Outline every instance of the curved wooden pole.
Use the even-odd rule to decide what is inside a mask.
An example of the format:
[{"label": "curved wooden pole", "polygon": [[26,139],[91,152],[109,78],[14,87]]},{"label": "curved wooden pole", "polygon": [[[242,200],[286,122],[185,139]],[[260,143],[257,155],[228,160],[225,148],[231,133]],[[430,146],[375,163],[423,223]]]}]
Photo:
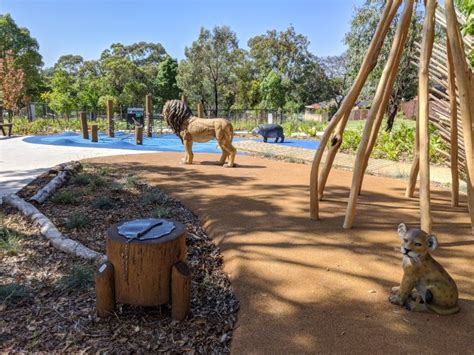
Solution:
[{"label": "curved wooden pole", "polygon": [[[397,76],[399,66],[404,49],[404,45],[408,37],[409,29],[409,24],[403,33],[404,38],[400,42],[398,47],[397,54],[395,60],[396,65],[392,69],[388,77],[387,90],[384,91],[382,102],[376,116],[372,131],[371,132],[369,141],[366,152],[364,158],[363,170],[360,184],[359,188],[358,195],[360,195],[363,182],[369,159],[377,140],[379,131],[386,111],[388,106],[389,102],[393,89],[393,85]],[[407,3],[407,6],[411,6],[411,10],[413,7],[413,1],[411,5]]]},{"label": "curved wooden pole", "polygon": [[[395,37],[391,47],[389,57],[385,66],[376,91],[372,105],[369,112],[355,161],[351,190],[350,192],[345,220],[343,226],[344,230],[352,227],[355,216],[357,198],[360,188],[364,171],[365,159],[371,134],[373,130],[373,125],[379,110],[383,109],[382,105],[389,102],[383,102],[384,95],[387,91],[391,92],[393,85],[393,81],[389,83],[389,79],[395,79],[392,73],[397,71],[400,57],[400,52],[403,47],[406,40],[413,9],[414,0],[407,0],[405,6],[401,19],[398,24]],[[373,134],[378,134],[374,130]]]},{"label": "curved wooden pole", "polygon": [[331,141],[331,146],[328,151],[326,158],[325,164],[321,171],[319,179],[318,194],[318,199],[322,200],[326,183],[331,169],[336,155],[342,143],[344,131],[351,111],[347,111],[344,116],[336,127],[335,132]]},{"label": "curved wooden pole", "polygon": [[366,54],[362,65],[349,93],[344,99],[340,107],[332,119],[322,136],[319,148],[316,150],[312,165],[310,177],[310,217],[315,220],[319,219],[318,182],[319,166],[330,135],[346,112],[350,111],[353,107],[368,76],[376,65],[378,56],[391,23],[401,3],[401,0],[394,0],[387,3],[384,10],[373,38]]},{"label": "curved wooden pole", "polygon": [[473,185],[474,171],[473,150],[472,127],[472,122],[474,111],[473,93],[471,91],[472,87],[470,81],[472,73],[468,67],[462,45],[460,40],[461,36],[453,2],[453,0],[445,0],[445,5],[447,25],[447,32],[451,51],[459,97],[465,149],[467,177],[468,204],[471,221],[471,226],[474,226],[474,200]]},{"label": "curved wooden pole", "polygon": [[447,55],[448,77],[448,88],[450,111],[450,164],[452,181],[451,182],[451,206],[454,207],[458,206],[459,202],[459,178],[458,155],[458,143],[457,110],[457,104],[456,89],[454,67],[450,45],[448,38],[447,45]]},{"label": "curved wooden pole", "polygon": [[419,171],[419,146],[420,148],[419,139],[419,117],[416,118],[415,139],[414,156],[409,176],[407,188],[405,194],[406,198],[410,198],[414,197],[414,192],[416,187],[416,183]]},{"label": "curved wooden pole", "polygon": [[429,67],[434,40],[435,24],[435,12],[437,4],[437,0],[427,0],[422,36],[422,47],[420,55],[419,82],[418,96],[419,98],[419,134],[420,154],[419,158],[420,172],[420,194],[419,198],[420,204],[420,219],[421,229],[427,233],[431,233],[432,225],[430,198],[430,177],[429,154]]}]

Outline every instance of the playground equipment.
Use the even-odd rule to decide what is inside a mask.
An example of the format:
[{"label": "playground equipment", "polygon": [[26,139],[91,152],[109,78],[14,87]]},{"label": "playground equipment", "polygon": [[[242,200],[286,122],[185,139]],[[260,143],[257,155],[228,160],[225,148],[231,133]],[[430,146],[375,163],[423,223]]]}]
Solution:
[{"label": "playground equipment", "polygon": [[[447,74],[451,87],[448,98],[452,108],[456,107],[459,101],[459,110],[454,109],[449,113],[453,128],[447,133],[453,143],[451,158],[456,161],[451,163],[452,170],[457,169],[457,126],[457,112],[461,116],[464,147],[468,197],[468,205],[472,226],[474,226],[474,172],[472,128],[472,121],[474,113],[474,81],[473,74],[466,60],[463,42],[454,5],[452,0],[445,0],[445,12],[439,11],[446,18],[445,23],[448,41],[446,48],[448,61]],[[376,31],[368,49],[358,74],[350,90],[321,138],[320,148],[316,151],[312,166],[310,181],[310,218],[319,220],[319,201],[323,196],[325,185],[335,157],[343,139],[343,134],[350,112],[356,101],[368,76],[375,66],[383,43],[391,24],[403,0],[387,1]],[[355,218],[357,198],[360,193],[369,157],[375,144],[380,126],[389,101],[409,30],[409,25],[413,12],[414,0],[405,0],[405,6],[398,24],[388,59],[379,82],[367,119],[357,154],[345,220],[343,227],[347,229],[352,228]],[[418,172],[420,176],[420,210],[421,230],[431,234],[432,224],[430,201],[429,131],[429,94],[430,66],[434,43],[435,14],[438,0],[425,0],[425,13],[419,62],[419,114],[417,120],[415,157],[410,175],[408,196],[412,196]],[[319,168],[323,154],[333,132],[334,132],[324,165],[319,176]],[[456,98],[454,87],[454,80],[457,84],[458,94]],[[458,178],[454,173],[452,178]]]}]

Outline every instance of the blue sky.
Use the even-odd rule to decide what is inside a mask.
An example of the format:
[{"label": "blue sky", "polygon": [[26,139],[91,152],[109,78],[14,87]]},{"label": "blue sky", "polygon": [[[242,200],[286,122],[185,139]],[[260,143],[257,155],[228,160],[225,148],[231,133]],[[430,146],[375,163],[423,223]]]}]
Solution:
[{"label": "blue sky", "polygon": [[342,40],[349,27],[349,23],[355,6],[362,4],[363,0],[221,0],[97,0],[0,0],[0,13],[10,13],[18,25],[29,29],[40,45],[40,51],[46,66],[52,66],[59,56],[66,54],[78,54],[87,59],[97,59],[101,52],[115,42],[127,44],[140,41],[157,42],[163,44],[168,53],[175,58],[183,59],[185,46],[189,46],[197,37],[201,27],[211,28],[217,25],[229,25],[237,34],[241,47],[246,48],[247,40],[256,35],[265,33],[269,29],[285,30],[291,23],[299,33],[306,35],[311,42],[310,50],[318,56],[334,55],[342,53],[345,49]]}]

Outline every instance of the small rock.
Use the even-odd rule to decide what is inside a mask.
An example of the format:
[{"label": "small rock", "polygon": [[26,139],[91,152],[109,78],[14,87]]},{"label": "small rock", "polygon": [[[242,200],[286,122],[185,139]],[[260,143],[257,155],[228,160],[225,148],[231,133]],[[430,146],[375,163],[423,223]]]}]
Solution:
[{"label": "small rock", "polygon": [[374,289],[367,291],[370,293],[376,293],[376,290],[372,290]]}]

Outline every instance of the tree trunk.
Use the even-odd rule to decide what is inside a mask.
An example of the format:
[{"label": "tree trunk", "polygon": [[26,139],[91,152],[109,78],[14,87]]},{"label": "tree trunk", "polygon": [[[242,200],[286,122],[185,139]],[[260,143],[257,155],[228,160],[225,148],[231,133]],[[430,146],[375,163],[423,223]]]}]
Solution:
[{"label": "tree trunk", "polygon": [[398,104],[396,103],[392,103],[389,107],[387,119],[387,122],[386,131],[389,132],[392,130],[394,122],[394,120],[398,111]]}]

